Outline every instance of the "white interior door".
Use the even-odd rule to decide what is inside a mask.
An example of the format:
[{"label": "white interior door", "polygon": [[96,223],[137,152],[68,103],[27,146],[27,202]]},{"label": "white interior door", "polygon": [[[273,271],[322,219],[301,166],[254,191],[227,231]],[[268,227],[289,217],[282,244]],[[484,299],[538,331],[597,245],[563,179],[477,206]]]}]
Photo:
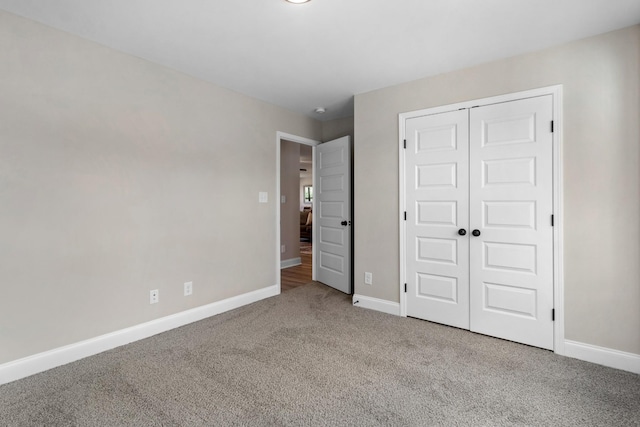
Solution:
[{"label": "white interior door", "polygon": [[543,348],[553,349],[553,177],[552,96],[548,95],[407,119],[405,124],[406,246],[407,315],[450,325]]},{"label": "white interior door", "polygon": [[413,118],[406,121],[406,221],[407,245],[406,249],[407,315],[462,328],[469,329],[469,240],[465,233],[469,222],[468,212],[468,114],[466,110],[461,110]]},{"label": "white interior door", "polygon": [[349,136],[321,144],[316,147],[314,162],[315,187],[314,216],[314,223],[316,227],[316,234],[314,238],[314,243],[316,271],[316,280],[348,294],[352,294],[351,265],[351,151]]},{"label": "white interior door", "polygon": [[550,95],[470,109],[470,228],[478,231],[470,235],[470,284],[471,330],[477,332],[553,350],[553,232],[551,220],[553,212],[552,151],[552,99]]}]

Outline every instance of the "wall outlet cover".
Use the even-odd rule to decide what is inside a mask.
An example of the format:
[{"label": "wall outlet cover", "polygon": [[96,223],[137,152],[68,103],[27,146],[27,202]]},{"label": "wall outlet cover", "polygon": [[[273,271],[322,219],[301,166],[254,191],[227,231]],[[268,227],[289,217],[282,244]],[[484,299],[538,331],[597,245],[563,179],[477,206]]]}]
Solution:
[{"label": "wall outlet cover", "polygon": [[155,304],[159,302],[159,290],[151,290],[150,293],[150,304]]},{"label": "wall outlet cover", "polygon": [[370,272],[365,272],[364,276],[364,280],[365,284],[370,285],[372,285],[372,273]]}]

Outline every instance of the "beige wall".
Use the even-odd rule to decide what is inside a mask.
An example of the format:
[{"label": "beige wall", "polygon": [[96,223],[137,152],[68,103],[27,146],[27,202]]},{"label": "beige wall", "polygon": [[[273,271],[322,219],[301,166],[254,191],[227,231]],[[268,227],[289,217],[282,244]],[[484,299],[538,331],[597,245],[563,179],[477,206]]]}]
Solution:
[{"label": "beige wall", "polygon": [[326,121],[322,123],[322,141],[326,142],[346,136],[350,136],[352,143],[354,138],[354,117],[348,117],[346,118],[342,118]]},{"label": "beige wall", "polygon": [[281,141],[281,196],[285,196],[285,203],[281,203],[281,245],[285,245],[285,252],[281,254],[281,260],[288,260],[300,257],[300,247],[299,238],[300,234],[299,217],[300,161],[300,144],[289,141]]},{"label": "beige wall", "polygon": [[[0,11],[0,331],[0,363],[6,362],[233,296],[276,284],[275,250],[276,192],[276,131],[281,131],[318,140],[323,136],[321,123],[82,39]],[[150,289],[160,289],[160,304],[149,305]],[[193,296],[182,297],[184,281],[194,281]],[[269,192],[268,204],[258,204],[259,191]]]},{"label": "beige wall", "polygon": [[[639,124],[640,110],[640,25],[530,54],[515,57],[355,96],[355,293],[399,302],[398,151],[398,113],[558,84],[564,84],[564,243],[566,339],[640,354],[640,128]],[[374,284],[370,287],[363,284],[363,271],[373,272]]]}]

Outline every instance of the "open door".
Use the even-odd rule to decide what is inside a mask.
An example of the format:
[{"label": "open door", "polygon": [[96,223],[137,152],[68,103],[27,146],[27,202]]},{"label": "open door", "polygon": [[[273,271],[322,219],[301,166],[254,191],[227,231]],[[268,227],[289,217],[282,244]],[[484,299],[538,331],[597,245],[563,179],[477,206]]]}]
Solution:
[{"label": "open door", "polygon": [[316,267],[316,280],[331,287],[348,294],[352,294],[351,217],[351,156],[350,137],[347,136],[315,146],[314,167],[315,194],[314,211],[314,223],[316,227],[314,239],[315,258],[313,262]]}]

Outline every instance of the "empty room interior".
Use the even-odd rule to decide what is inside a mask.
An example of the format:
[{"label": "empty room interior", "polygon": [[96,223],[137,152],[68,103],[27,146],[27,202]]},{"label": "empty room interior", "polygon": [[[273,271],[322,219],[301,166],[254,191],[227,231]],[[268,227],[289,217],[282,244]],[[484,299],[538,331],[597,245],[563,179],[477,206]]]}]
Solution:
[{"label": "empty room interior", "polygon": [[640,3],[636,0],[408,1],[349,0],[148,1],[0,0],[0,425],[640,425]]}]

